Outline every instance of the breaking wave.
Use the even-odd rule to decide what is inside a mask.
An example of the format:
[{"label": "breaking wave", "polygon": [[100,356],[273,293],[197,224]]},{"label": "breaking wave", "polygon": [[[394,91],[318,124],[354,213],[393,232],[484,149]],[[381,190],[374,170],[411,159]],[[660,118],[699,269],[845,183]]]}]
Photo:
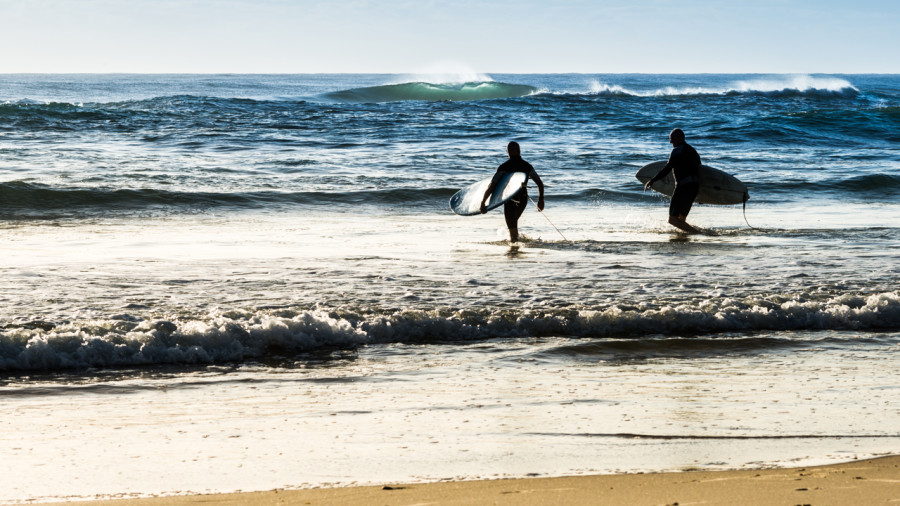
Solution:
[{"label": "breaking wave", "polygon": [[344,90],[325,94],[326,98],[343,102],[370,103],[376,103],[396,101],[467,101],[512,98],[526,96],[537,92],[537,88],[527,85],[512,84],[490,81],[475,81],[477,82],[451,83],[411,82],[399,84],[392,84]]},{"label": "breaking wave", "polygon": [[780,298],[712,299],[699,304],[663,305],[656,309],[623,308],[615,306],[598,310],[493,310],[489,309],[416,311],[409,310],[386,314],[373,314],[368,310],[332,312],[322,311],[281,311],[276,314],[259,311],[216,312],[197,318],[154,319],[125,314],[106,319],[74,322],[23,321],[8,323],[0,330],[0,371],[13,371],[179,364],[203,364],[265,360],[322,349],[351,349],[366,344],[404,342],[428,344],[500,338],[554,336],[635,339],[656,339],[660,336],[709,336],[717,333],[792,330],[895,330],[900,328],[900,291],[866,295],[844,295],[828,299]]},{"label": "breaking wave", "polygon": [[668,86],[660,88],[645,90],[636,90],[627,88],[620,85],[613,85],[597,82],[591,83],[590,94],[601,95],[645,97],[713,95],[757,95],[779,97],[791,96],[854,97],[859,94],[859,90],[849,82],[841,78],[805,76],[792,76],[779,78],[738,81],[722,87],[674,87]]}]

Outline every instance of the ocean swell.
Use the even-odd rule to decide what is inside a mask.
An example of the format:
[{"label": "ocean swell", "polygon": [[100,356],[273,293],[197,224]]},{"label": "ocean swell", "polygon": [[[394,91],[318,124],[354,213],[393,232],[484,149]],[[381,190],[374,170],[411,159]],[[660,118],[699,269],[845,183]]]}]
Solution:
[{"label": "ocean swell", "polygon": [[374,315],[367,311],[282,311],[275,315],[261,311],[216,312],[197,318],[154,319],[120,314],[105,320],[56,323],[44,321],[11,322],[0,329],[0,370],[9,371],[181,364],[202,364],[264,360],[322,349],[351,349],[365,344],[402,342],[441,343],[497,338],[550,336],[637,339],[654,339],[660,336],[710,336],[718,333],[790,330],[900,330],[900,291],[865,295],[847,295],[821,300],[760,298],[736,299],[710,299],[698,304],[669,304],[653,309],[615,306],[596,310],[492,310],[488,309],[412,311]]},{"label": "ocean swell", "polygon": [[341,191],[337,192],[313,191],[300,192],[263,190],[236,192],[175,191],[149,188],[139,189],[95,187],[59,187],[19,181],[0,183],[0,219],[39,219],[82,216],[96,214],[107,215],[111,214],[126,215],[151,211],[155,213],[189,213],[219,208],[236,209],[256,209],[295,205],[326,206],[369,205],[382,206],[403,204],[407,206],[416,205],[446,206],[445,202],[457,190],[452,188],[390,188],[382,190]]},{"label": "ocean swell", "polygon": [[859,175],[847,178],[810,179],[800,178],[790,179],[786,178],[780,181],[754,182],[750,186],[759,193],[768,194],[792,194],[806,190],[812,187],[819,191],[844,198],[851,197],[864,200],[873,200],[879,202],[889,202],[900,197],[900,176],[887,173]]},{"label": "ocean swell", "polygon": [[512,98],[526,96],[536,92],[537,88],[526,85],[512,84],[490,81],[454,83],[440,83],[414,82],[366,87],[333,92],[325,94],[326,98],[342,102],[361,103],[376,103],[398,101],[467,101]]}]

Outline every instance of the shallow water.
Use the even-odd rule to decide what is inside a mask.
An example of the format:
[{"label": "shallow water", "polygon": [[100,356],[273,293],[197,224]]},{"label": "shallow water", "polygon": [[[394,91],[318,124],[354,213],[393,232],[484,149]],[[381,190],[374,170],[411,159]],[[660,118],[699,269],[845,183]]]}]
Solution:
[{"label": "shallow water", "polygon": [[[489,89],[510,91],[510,98],[469,100],[478,83],[462,92],[462,101],[395,100],[422,77],[343,76],[0,76],[0,241],[6,245],[0,280],[0,413],[4,501],[507,476],[772,466],[829,462],[898,451],[900,395],[895,384],[900,317],[897,216],[900,209],[900,78],[893,76],[494,76]],[[709,235],[680,236],[665,223],[667,198],[643,192],[633,174],[644,164],[667,157],[666,134],[673,125],[682,127],[707,164],[727,170],[747,183],[751,197],[745,212],[738,206],[695,206],[689,219]],[[459,218],[446,205],[455,190],[490,175],[514,138],[547,185],[546,217],[529,207],[519,224],[526,239],[515,249],[507,246],[501,214]],[[426,83],[444,96],[463,85]]]}]

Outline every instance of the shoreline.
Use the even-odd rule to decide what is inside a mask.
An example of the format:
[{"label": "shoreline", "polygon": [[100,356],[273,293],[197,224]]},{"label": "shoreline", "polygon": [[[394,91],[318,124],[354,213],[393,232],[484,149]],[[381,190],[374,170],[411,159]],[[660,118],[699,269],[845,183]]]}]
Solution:
[{"label": "shoreline", "polygon": [[720,505],[871,504],[900,504],[900,454],[831,465],[773,469],[677,472],[463,481],[286,490],[279,489],[267,491],[64,502],[67,506],[177,506],[203,503],[264,505],[277,504],[345,505],[350,504],[409,505],[418,504],[521,504],[661,505],[716,504]]}]

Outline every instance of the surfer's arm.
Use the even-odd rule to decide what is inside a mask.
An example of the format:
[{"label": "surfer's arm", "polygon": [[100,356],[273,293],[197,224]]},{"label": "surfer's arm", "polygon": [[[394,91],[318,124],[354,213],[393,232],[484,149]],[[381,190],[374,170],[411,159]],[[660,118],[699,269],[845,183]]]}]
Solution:
[{"label": "surfer's arm", "polygon": [[486,203],[492,192],[493,192],[494,186],[493,181],[489,186],[484,195],[481,202],[480,207],[480,213],[485,215],[486,211]]},{"label": "surfer's arm", "polygon": [[[651,185],[658,180],[662,179],[677,166],[681,166],[685,164],[684,158],[685,156],[684,146],[687,145],[683,143],[672,150],[665,166],[652,178],[645,184],[645,191],[650,188]],[[699,154],[698,156],[698,162],[699,160]]]},{"label": "surfer's arm", "polygon": [[542,181],[536,172],[533,170],[529,173],[529,177],[536,183],[539,191],[539,197],[537,205],[539,211],[543,211],[544,207],[544,186]]},{"label": "surfer's arm", "polygon": [[644,189],[645,191],[650,188],[653,183],[663,178],[667,175],[669,171],[671,171],[674,166],[670,158],[670,161],[653,177],[645,184]]},{"label": "surfer's arm", "polygon": [[499,172],[494,175],[491,182],[486,190],[484,194],[481,202],[480,209],[481,214],[486,214],[486,203],[489,198],[493,192],[496,186],[500,174]]}]

